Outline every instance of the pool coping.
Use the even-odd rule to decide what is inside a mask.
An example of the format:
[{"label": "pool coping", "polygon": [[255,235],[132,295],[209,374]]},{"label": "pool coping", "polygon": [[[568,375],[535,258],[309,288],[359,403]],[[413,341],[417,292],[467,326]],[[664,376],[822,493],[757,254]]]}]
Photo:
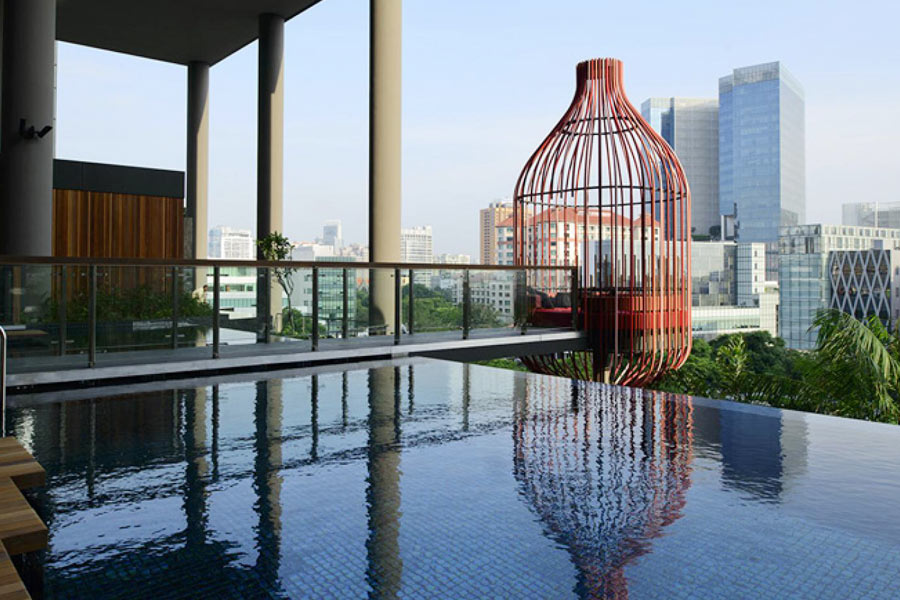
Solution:
[{"label": "pool coping", "polygon": [[216,374],[258,372],[331,364],[345,364],[379,360],[391,360],[418,356],[434,358],[473,360],[494,357],[552,353],[567,349],[574,350],[580,349],[587,343],[583,332],[568,331],[564,332],[518,334],[500,337],[480,337],[464,340],[450,340],[313,351],[306,349],[300,352],[252,354],[226,357],[107,366],[12,374],[8,376],[9,393],[14,394],[152,381],[192,378],[202,374]]}]

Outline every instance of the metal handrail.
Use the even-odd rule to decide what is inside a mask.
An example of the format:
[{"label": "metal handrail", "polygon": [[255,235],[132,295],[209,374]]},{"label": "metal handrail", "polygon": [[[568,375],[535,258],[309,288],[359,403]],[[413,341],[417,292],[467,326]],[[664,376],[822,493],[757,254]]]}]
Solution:
[{"label": "metal handrail", "polygon": [[3,326],[0,324],[0,420],[2,420],[2,424],[0,424],[0,433],[2,437],[6,437],[6,385],[7,353],[7,334]]},{"label": "metal handrail", "polygon": [[534,265],[476,265],[433,263],[372,262],[335,261],[288,261],[201,259],[151,259],[129,258],[54,257],[19,256],[0,255],[0,265],[11,266],[34,265],[54,265],[162,267],[242,267],[311,268],[316,267],[324,269],[407,269],[435,271],[568,271],[572,269],[573,265],[550,265],[546,266]]}]

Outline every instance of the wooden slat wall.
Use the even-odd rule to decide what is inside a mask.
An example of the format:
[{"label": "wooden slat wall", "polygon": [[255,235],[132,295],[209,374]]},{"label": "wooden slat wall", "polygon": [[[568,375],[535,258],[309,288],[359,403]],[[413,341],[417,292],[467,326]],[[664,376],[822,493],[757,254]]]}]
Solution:
[{"label": "wooden slat wall", "polygon": [[104,258],[183,258],[183,199],[69,190],[53,190],[53,256]]},{"label": "wooden slat wall", "polygon": [[[183,200],[176,198],[55,189],[53,195],[53,255],[63,257],[100,258],[143,258],[172,259],[183,258]],[[126,290],[144,286],[159,292],[170,289],[169,270],[161,267],[105,267],[98,270],[98,287],[101,291]],[[85,269],[69,268],[70,283],[67,294],[68,299],[87,293],[87,282]],[[54,277],[54,295],[58,293],[56,281]]]}]

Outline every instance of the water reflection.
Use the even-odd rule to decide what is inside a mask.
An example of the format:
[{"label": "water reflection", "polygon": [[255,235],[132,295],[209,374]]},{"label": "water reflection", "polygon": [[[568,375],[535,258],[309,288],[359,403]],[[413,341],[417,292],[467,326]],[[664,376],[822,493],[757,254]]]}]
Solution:
[{"label": "water reflection", "polygon": [[366,499],[368,510],[369,535],[366,544],[368,564],[366,575],[372,591],[369,597],[386,598],[396,598],[400,590],[403,566],[399,542],[401,512],[400,475],[400,370],[393,367],[384,367],[369,371],[369,432]]},{"label": "water reflection", "polygon": [[256,383],[256,399],[254,415],[255,429],[255,466],[253,478],[253,486],[257,496],[255,510],[258,515],[256,534],[257,559],[254,570],[270,588],[278,588],[278,572],[280,564],[281,526],[281,493],[282,477],[280,471],[282,464],[281,436],[283,403],[281,380],[270,380]]},{"label": "water reflection", "polygon": [[[341,588],[347,595],[376,597],[427,596],[449,582],[421,576],[420,543],[438,559],[449,557],[433,570],[446,576],[484,560],[484,578],[522,586],[523,595],[552,596],[561,588],[581,598],[624,598],[629,594],[626,568],[648,553],[686,512],[686,498],[698,463],[714,476],[716,491],[770,507],[783,501],[791,481],[805,475],[807,437],[802,419],[783,420],[777,411],[731,410],[663,395],[465,365],[429,362],[355,371],[48,403],[35,402],[12,410],[14,426],[48,470],[50,485],[37,494],[37,503],[52,532],[47,558],[47,595],[102,595],[107,586],[122,582],[173,597],[171,578],[183,577],[209,597],[318,596]],[[575,567],[573,573],[517,571],[515,548],[491,546],[504,535],[512,537],[512,546],[538,547]],[[510,533],[492,527],[518,510],[528,518]],[[478,493],[464,498],[478,510],[453,500],[456,489],[476,485]],[[481,524],[466,537],[455,538],[466,518]],[[447,526],[428,539],[436,521]]]},{"label": "water reflection", "polygon": [[546,526],[548,534],[567,548],[578,572],[575,592],[582,598],[625,598],[628,594],[624,565],[650,550],[651,540],[661,534],[663,528],[680,517],[691,481],[692,441],[692,404],[624,388],[605,388],[557,379],[530,379],[524,393],[516,398],[514,431],[514,473],[522,492]]}]

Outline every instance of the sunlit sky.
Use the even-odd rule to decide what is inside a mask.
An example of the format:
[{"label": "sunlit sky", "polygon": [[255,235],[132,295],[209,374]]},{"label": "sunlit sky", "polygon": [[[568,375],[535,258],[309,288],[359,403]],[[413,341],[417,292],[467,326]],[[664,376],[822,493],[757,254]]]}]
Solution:
[{"label": "sunlit sky", "polygon": [[[435,251],[477,254],[477,211],[490,201],[509,196],[525,160],[567,107],[574,89],[574,64],[588,58],[611,56],[625,61],[626,91],[635,106],[650,96],[716,97],[718,78],[736,67],[779,60],[802,82],[806,98],[807,221],[839,223],[842,202],[900,200],[895,178],[900,169],[900,43],[897,31],[900,3],[863,1],[652,1],[612,2],[596,0],[403,0],[403,225],[433,225]],[[364,0],[324,0],[286,24],[285,75],[285,233],[293,240],[313,240],[326,219],[342,219],[345,240],[366,243],[367,219],[368,2]],[[185,169],[186,67],[60,43],[58,52],[57,157],[181,170]],[[251,45],[211,68],[210,224],[255,229],[257,45]]]}]

